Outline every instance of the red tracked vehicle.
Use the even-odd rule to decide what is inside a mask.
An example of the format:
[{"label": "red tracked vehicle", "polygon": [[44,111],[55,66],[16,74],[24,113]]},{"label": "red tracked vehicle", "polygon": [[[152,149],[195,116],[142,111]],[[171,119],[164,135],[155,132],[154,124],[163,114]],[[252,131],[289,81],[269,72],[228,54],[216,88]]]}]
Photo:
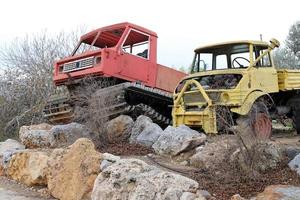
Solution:
[{"label": "red tracked vehicle", "polygon": [[[88,108],[89,103],[78,100],[82,92],[91,88],[89,83],[93,83],[94,92],[88,99],[96,98],[100,98],[104,99],[105,105],[96,110],[103,109],[103,117],[110,117],[125,113],[134,115],[143,114],[150,116],[156,122],[162,124],[169,124],[171,117],[172,93],[177,83],[187,74],[162,65],[157,64],[157,34],[154,32],[140,26],[125,22],[97,29],[82,36],[78,44],[70,56],[61,60],[57,61],[54,67],[54,75],[53,79],[56,86],[66,85],[69,95],[65,96],[57,95],[53,95],[49,100],[44,110],[45,117],[50,121],[54,123],[59,123],[73,120],[76,112],[76,107],[80,107],[79,111]],[[88,77],[94,81],[86,81]]]}]

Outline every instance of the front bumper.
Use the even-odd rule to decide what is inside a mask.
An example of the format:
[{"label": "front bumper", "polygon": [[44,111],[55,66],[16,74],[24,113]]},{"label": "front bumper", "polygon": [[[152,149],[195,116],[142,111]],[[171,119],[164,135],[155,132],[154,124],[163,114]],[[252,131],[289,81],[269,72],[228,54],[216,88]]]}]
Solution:
[{"label": "front bumper", "polygon": [[[173,126],[178,126],[184,124],[190,127],[201,128],[207,133],[212,134],[218,134],[217,128],[216,117],[216,109],[215,105],[213,105],[212,101],[203,88],[200,83],[192,79],[187,81],[180,92],[174,98],[174,105],[172,111],[173,122]],[[190,102],[185,102],[184,97],[188,92],[188,88],[195,87],[194,92],[198,93],[200,101],[195,100]],[[197,110],[190,111],[186,109],[187,105],[191,105],[200,108]]]}]

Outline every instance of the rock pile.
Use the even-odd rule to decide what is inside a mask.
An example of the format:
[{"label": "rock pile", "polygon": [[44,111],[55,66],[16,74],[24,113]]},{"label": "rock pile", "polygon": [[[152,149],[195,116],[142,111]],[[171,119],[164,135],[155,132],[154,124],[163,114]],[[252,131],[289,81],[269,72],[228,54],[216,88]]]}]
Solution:
[{"label": "rock pile", "polygon": [[176,156],[182,153],[190,151],[194,149],[200,145],[204,145],[206,141],[206,135],[193,130],[188,127],[184,125],[175,128],[175,127],[170,126],[163,130],[148,117],[143,115],[139,116],[135,122],[128,116],[121,115],[107,123],[106,128],[106,135],[110,142],[116,142],[120,141],[120,138],[124,140],[124,139],[128,138],[128,141],[132,144],[138,144],[153,148],[153,149],[157,154],[162,155]]},{"label": "rock pile", "polygon": [[96,140],[96,137],[88,128],[81,124],[76,123],[72,123],[64,125],[57,125],[53,126],[48,124],[43,123],[43,124],[27,126],[23,126],[20,128],[19,137],[22,143],[28,148],[51,148],[66,147],[74,143],[78,139],[83,137],[88,138],[92,140]]},{"label": "rock pile", "polygon": [[[46,124],[20,127],[20,143],[14,140],[8,140],[0,143],[0,173],[29,186],[40,186],[47,187],[47,192],[57,199],[66,200],[75,200],[86,199],[90,200],[115,199],[133,200],[138,199],[212,200],[216,199],[206,191],[200,190],[199,182],[170,171],[163,167],[153,166],[139,159],[120,157],[108,153],[96,151],[93,141],[98,138],[83,125],[76,123],[54,126]],[[246,162],[244,155],[245,147],[239,144],[238,138],[233,135],[222,135],[212,139],[203,134],[183,125],[175,128],[170,126],[163,130],[149,118],[145,116],[139,116],[135,122],[130,116],[121,115],[107,123],[104,131],[107,141],[113,144],[120,142],[143,145],[153,149],[159,158],[167,158],[173,161],[178,161],[182,164],[200,168],[204,171],[215,170],[216,174],[220,172],[214,169],[225,163],[238,164],[242,169]],[[276,168],[282,159],[282,149],[273,142],[265,141],[253,144],[254,151],[251,155],[252,162],[256,162],[258,172]],[[278,199],[300,199],[300,187],[275,185],[267,188],[253,199],[259,200]],[[300,154],[288,163],[290,168],[300,174]],[[244,198],[239,195],[234,195],[231,200],[243,200]],[[255,153],[259,153],[259,157],[255,158]],[[140,158],[149,162],[146,158]],[[184,158],[183,162],[178,158]]]}]

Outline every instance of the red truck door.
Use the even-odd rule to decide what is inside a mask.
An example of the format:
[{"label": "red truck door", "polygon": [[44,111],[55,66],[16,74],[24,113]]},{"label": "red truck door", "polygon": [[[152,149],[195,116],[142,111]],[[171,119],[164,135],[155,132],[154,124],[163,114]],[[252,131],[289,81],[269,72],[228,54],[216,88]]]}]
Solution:
[{"label": "red truck door", "polygon": [[146,83],[149,81],[149,73],[150,65],[153,64],[150,60],[150,36],[144,33],[134,29],[130,29],[130,30],[127,35],[121,48],[122,52],[121,70],[120,74],[129,78]]}]

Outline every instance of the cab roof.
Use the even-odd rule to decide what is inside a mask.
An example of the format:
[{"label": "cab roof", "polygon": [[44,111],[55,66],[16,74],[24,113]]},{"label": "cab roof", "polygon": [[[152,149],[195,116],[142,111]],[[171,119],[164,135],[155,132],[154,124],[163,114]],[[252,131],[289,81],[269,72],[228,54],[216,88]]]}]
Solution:
[{"label": "cab roof", "polygon": [[216,49],[221,48],[227,46],[241,44],[250,44],[262,46],[268,47],[269,44],[268,43],[263,41],[249,40],[238,40],[236,41],[231,41],[219,43],[211,44],[203,46],[200,47],[195,49],[195,52],[205,52],[210,49]]},{"label": "cab roof", "polygon": [[136,25],[132,23],[126,22],[122,22],[124,23],[120,23],[111,25],[96,29],[92,31],[81,36],[81,40],[84,40],[94,36],[98,34],[97,33],[101,31],[102,32],[118,30],[122,30],[124,31],[126,27],[129,27],[145,33],[153,36],[157,37],[157,34],[155,32],[140,26]]}]

